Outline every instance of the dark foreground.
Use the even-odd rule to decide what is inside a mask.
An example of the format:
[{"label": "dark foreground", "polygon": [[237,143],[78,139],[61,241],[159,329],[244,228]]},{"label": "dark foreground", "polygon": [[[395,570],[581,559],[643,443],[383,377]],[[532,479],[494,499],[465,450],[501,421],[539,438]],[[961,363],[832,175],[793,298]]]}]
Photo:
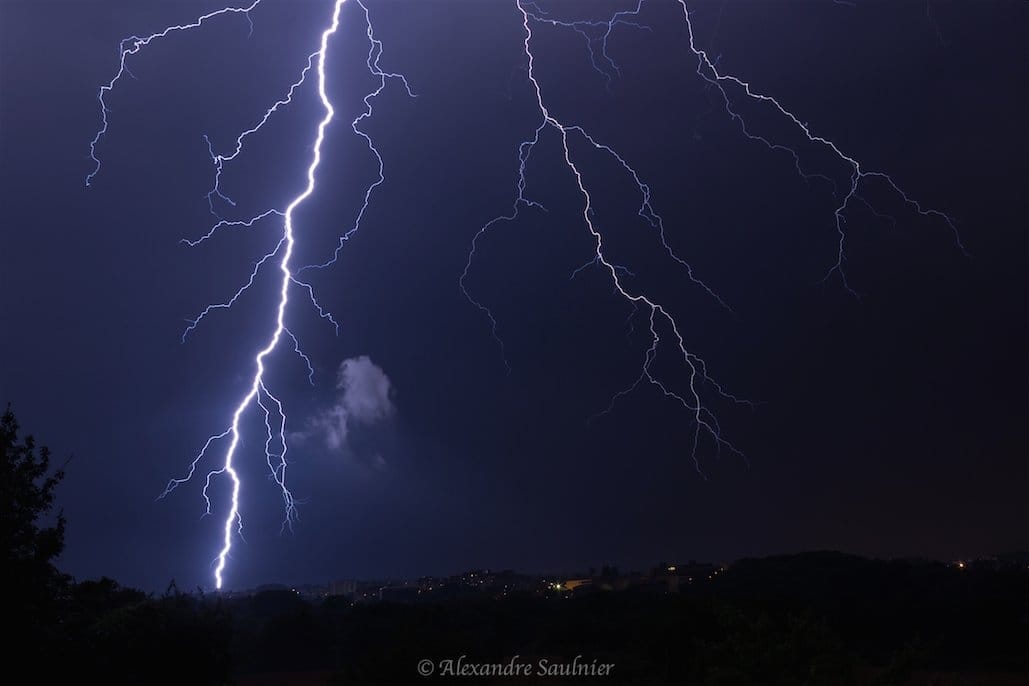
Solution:
[{"label": "dark foreground", "polygon": [[32,682],[97,680],[107,684],[433,684],[547,684],[570,683],[649,684],[1024,684],[1029,682],[1029,573],[1025,568],[959,570],[942,564],[874,561],[833,553],[815,553],[739,562],[709,582],[671,593],[620,591],[457,599],[446,602],[375,603],[354,605],[342,596],[311,602],[286,589],[233,598],[169,592],[159,598],[122,588],[110,580],[75,584],[46,611],[29,620],[19,639],[7,644],[8,671],[25,664]]}]

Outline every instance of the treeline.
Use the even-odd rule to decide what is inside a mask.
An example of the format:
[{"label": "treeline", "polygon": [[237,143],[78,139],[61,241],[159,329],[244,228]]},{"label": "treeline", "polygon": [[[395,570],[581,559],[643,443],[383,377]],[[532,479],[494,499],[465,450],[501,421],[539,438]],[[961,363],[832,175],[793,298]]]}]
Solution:
[{"label": "treeline", "polygon": [[55,508],[55,493],[64,476],[62,468],[52,469],[50,452],[29,436],[20,439],[18,424],[9,406],[0,417],[0,570],[2,581],[0,596],[4,626],[2,645],[4,681],[11,683],[194,684],[231,683],[233,661],[230,651],[233,628],[230,615],[219,600],[180,593],[173,585],[159,598],[123,587],[108,579],[76,583],[53,564],[63,550],[65,526],[63,514]]},{"label": "treeline", "polygon": [[292,673],[320,669],[348,684],[415,683],[418,660],[438,661],[465,655],[476,663],[502,663],[517,654],[530,663],[542,658],[568,662],[577,655],[615,665],[609,682],[641,684],[905,684],[922,673],[949,674],[945,684],[978,684],[991,675],[1002,683],[1024,684],[1029,671],[1029,573],[1025,569],[959,570],[936,563],[878,561],[829,552],[741,561],[709,582],[672,595],[641,592],[595,592],[576,597],[514,597],[434,603],[352,605],[340,597],[310,604],[290,591],[272,591],[233,601],[230,611],[235,620],[237,673]]},{"label": "treeline", "polygon": [[[16,657],[37,664],[41,677],[73,674],[110,684],[153,683],[204,684],[301,683],[382,684],[426,683],[415,671],[420,660],[458,659],[479,663],[504,663],[517,654],[522,662],[570,662],[575,656],[615,665],[607,681],[618,684],[907,684],[924,672],[947,677],[923,683],[954,684],[1025,683],[1027,673],[1029,574],[1024,570],[956,570],[939,564],[874,561],[830,552],[741,561],[708,583],[672,595],[643,592],[598,592],[577,596],[484,598],[438,603],[352,603],[341,596],[312,602],[287,589],[240,597],[180,593],[175,589],[152,597],[105,580],[69,585],[53,607],[55,622],[35,635],[35,648]],[[507,677],[488,679],[434,675],[432,683],[506,683]],[[562,683],[550,677],[520,677],[518,683]]]}]

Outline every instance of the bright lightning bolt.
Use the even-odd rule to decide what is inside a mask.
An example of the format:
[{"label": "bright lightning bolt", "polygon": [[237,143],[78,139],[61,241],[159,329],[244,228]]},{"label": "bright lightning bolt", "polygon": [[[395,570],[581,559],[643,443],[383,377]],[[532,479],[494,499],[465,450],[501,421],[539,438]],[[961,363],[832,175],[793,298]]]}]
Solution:
[{"label": "bright lightning bolt", "polygon": [[[335,34],[339,25],[340,10],[345,0],[336,0],[331,25],[322,33],[320,46],[317,56],[317,73],[318,95],[325,113],[318,125],[313,148],[313,156],[307,170],[307,184],[303,191],[290,202],[284,211],[283,238],[270,256],[284,248],[279,266],[282,273],[280,295],[276,316],[276,326],[268,343],[254,358],[256,369],[250,389],[237,406],[232,416],[230,443],[226,452],[224,465],[219,472],[228,473],[232,483],[231,507],[225,521],[223,545],[218,554],[215,572],[216,587],[220,589],[223,584],[223,574],[233,541],[233,521],[242,522],[239,512],[240,479],[232,463],[240,440],[239,422],[243,414],[255,400],[260,404],[261,392],[275,404],[284,428],[285,420],[280,401],[266,389],[264,384],[265,358],[275,349],[286,330],[284,318],[289,298],[289,288],[294,279],[290,265],[295,244],[293,218],[294,210],[314,192],[316,181],[316,172],[321,160],[321,149],[326,128],[333,118],[334,109],[326,93],[325,59],[330,37]],[[278,467],[269,458],[269,467],[277,484],[281,487],[286,507],[286,525],[295,517],[294,499],[285,485],[285,442],[284,437]],[[269,457],[272,434],[267,408],[263,405],[269,437],[266,447]],[[220,160],[218,170],[220,176]]]},{"label": "bright lightning bolt", "polygon": [[[267,359],[285,336],[292,342],[294,352],[304,361],[312,384],[314,372],[310,359],[302,352],[298,339],[285,323],[291,287],[303,289],[320,317],[339,328],[333,316],[318,304],[312,285],[298,278],[299,270],[292,265],[296,244],[294,213],[315,191],[325,133],[336,112],[327,93],[326,56],[331,38],[337,33],[344,0],[335,0],[331,21],[321,34],[318,50],[310,54],[303,69],[282,98],[268,108],[258,122],[238,135],[229,153],[219,153],[208,136],[204,136],[214,168],[213,183],[206,197],[211,212],[219,220],[198,239],[183,239],[184,243],[194,248],[225,228],[252,228],[257,222],[281,221],[281,236],[273,248],[254,263],[248,279],[227,301],[209,305],[184,329],[183,340],[213,311],[229,308],[250,289],[266,264],[276,262],[281,273],[278,299],[275,309],[275,326],[263,348],[254,353],[254,371],[248,390],[233,410],[228,428],[209,437],[191,463],[185,477],[170,480],[159,499],[192,478],[214,443],[229,440],[221,466],[206,473],[202,494],[206,504],[205,514],[213,513],[209,490],[214,478],[225,474],[231,483],[230,507],[223,524],[222,544],[215,559],[215,584],[220,590],[235,536],[242,534],[241,494],[242,482],[234,464],[241,439],[240,423],[245,413],[256,405],[263,413],[266,435],[264,450],[270,476],[280,490],[285,511],[283,529],[290,528],[297,517],[296,500],[286,485],[287,458],[286,417],[282,402],[267,387],[265,377]],[[216,200],[236,208],[236,202],[222,191],[221,184],[224,165],[237,159],[249,137],[259,132],[274,114],[291,103],[296,92],[305,85],[312,70],[316,73],[317,93],[324,114],[316,125],[311,158],[306,171],[306,186],[282,210],[271,208],[243,220],[226,220],[217,215]],[[408,94],[413,95],[404,75],[384,71],[380,66],[383,44],[375,37],[367,7],[359,0],[354,0],[364,13],[370,47],[367,62],[368,71],[378,79],[378,86],[363,98],[366,109],[352,123],[353,131],[364,139],[377,162],[378,174],[365,190],[364,200],[353,227],[341,237],[339,249],[323,267],[334,262],[342,246],[360,226],[374,189],[384,182],[383,162],[370,136],[359,129],[359,123],[372,115],[372,100],[382,92],[388,80],[400,80]],[[126,59],[154,41],[175,32],[197,28],[217,16],[243,13],[248,19],[261,0],[244,7],[230,7],[207,14],[188,24],[169,27],[145,38],[134,37],[123,41],[119,69],[112,80],[100,88],[101,127],[90,144],[90,153],[96,167],[86,178],[87,187],[101,168],[96,147],[107,132],[109,112],[105,97],[128,71]]]},{"label": "bright lightning bolt", "polygon": [[336,263],[346,243],[358,232],[374,191],[379,186],[385,181],[383,160],[370,135],[359,128],[361,123],[373,115],[373,100],[383,92],[389,80],[400,81],[409,97],[416,97],[407,80],[402,74],[384,71],[380,65],[383,47],[382,42],[375,38],[374,31],[367,7],[359,0],[355,0],[365,15],[367,30],[366,34],[370,45],[366,65],[370,73],[378,79],[378,86],[363,97],[365,108],[351,123],[351,127],[355,134],[364,139],[369,151],[374,157],[377,163],[377,178],[365,188],[362,203],[350,229],[340,236],[338,244],[332,256],[323,263],[305,266],[298,271],[326,268]]}]

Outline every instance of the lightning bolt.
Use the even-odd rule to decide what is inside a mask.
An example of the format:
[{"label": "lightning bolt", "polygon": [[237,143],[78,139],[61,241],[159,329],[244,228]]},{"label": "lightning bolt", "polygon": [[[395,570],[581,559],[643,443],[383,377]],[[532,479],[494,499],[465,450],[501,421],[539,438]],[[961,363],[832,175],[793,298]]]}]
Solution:
[{"label": "lightning bolt", "polygon": [[[770,107],[789,122],[806,141],[828,150],[832,155],[850,169],[847,191],[834,213],[835,226],[838,236],[838,247],[835,262],[827,269],[824,281],[837,274],[845,289],[855,297],[859,295],[850,285],[844,266],[846,259],[846,212],[855,201],[870,205],[859,193],[859,187],[877,180],[894,193],[917,214],[939,220],[951,230],[956,245],[964,255],[969,256],[953,218],[938,210],[926,207],[907,193],[884,171],[865,168],[859,160],[843,151],[834,141],[814,132],[811,126],[796,115],[776,98],[758,91],[748,82],[738,76],[720,71],[715,61],[711,60],[705,51],[697,47],[687,0],[678,0],[688,33],[688,47],[697,60],[696,74],[720,93],[728,117],[737,123],[747,138],[761,143],[770,149],[785,152],[793,158],[798,173],[807,180],[812,177],[801,169],[800,154],[794,147],[774,142],[763,136],[752,133],[748,128],[746,121],[733,106],[727,87],[734,87],[750,100]],[[824,179],[828,177],[816,175]]]},{"label": "lightning bolt", "polygon": [[[275,325],[265,345],[253,357],[254,371],[249,387],[232,412],[228,427],[208,438],[183,477],[171,479],[158,499],[163,498],[181,485],[191,480],[215,443],[227,441],[222,464],[206,474],[202,494],[206,504],[205,515],[213,513],[209,489],[215,477],[226,476],[231,484],[230,506],[222,527],[222,544],[213,563],[216,588],[221,589],[234,538],[242,535],[241,491],[242,482],[235,464],[241,440],[240,421],[256,405],[263,415],[266,434],[264,450],[270,477],[280,490],[285,512],[282,529],[291,528],[297,517],[297,501],[286,485],[287,460],[286,415],[281,400],[266,387],[266,359],[277,349],[283,338],[288,338],[307,369],[309,381],[313,384],[314,367],[301,349],[299,341],[285,323],[292,288],[304,290],[319,316],[339,330],[338,322],[317,302],[312,285],[300,279],[292,262],[296,245],[294,213],[315,191],[326,130],[336,114],[327,92],[326,57],[330,41],[339,28],[342,8],[347,0],[335,0],[331,20],[322,33],[318,49],[308,55],[305,66],[282,98],[269,107],[254,125],[239,134],[228,152],[219,153],[210,138],[204,134],[214,171],[212,185],[206,196],[210,212],[218,220],[201,237],[181,241],[194,248],[224,229],[251,228],[260,222],[280,221],[281,235],[274,247],[253,264],[248,280],[226,301],[209,305],[184,329],[183,340],[213,311],[231,308],[252,286],[266,265],[277,263],[280,274],[279,296],[275,308]],[[283,209],[270,208],[243,220],[226,220],[217,213],[219,203],[235,208],[237,203],[221,189],[224,166],[239,157],[248,138],[259,132],[276,113],[292,102],[295,95],[315,73],[318,97],[323,114],[316,127],[304,187]],[[357,231],[375,189],[384,182],[383,161],[369,135],[358,128],[360,123],[372,115],[372,100],[382,92],[389,80],[400,80],[409,95],[414,96],[405,76],[381,69],[382,42],[375,37],[368,9],[360,0],[354,0],[364,14],[370,47],[367,62],[368,71],[379,80],[377,87],[363,98],[365,109],[352,123],[353,131],[364,139],[377,162],[378,174],[365,190],[364,201],[352,228],[343,235],[333,258],[318,267],[334,263],[344,243]],[[262,1],[258,0],[245,7],[228,7],[202,16],[190,23],[168,27],[145,38],[133,37],[122,42],[119,68],[112,80],[100,88],[101,127],[90,144],[90,155],[95,165],[85,181],[88,187],[102,166],[96,151],[109,126],[106,96],[129,71],[125,60],[154,41],[172,33],[198,28],[215,17],[230,14],[245,14],[253,31],[250,14]]]},{"label": "lightning bolt", "polygon": [[616,12],[607,20],[577,20],[571,21],[554,19],[535,2],[522,2],[521,10],[536,22],[573,30],[585,39],[591,62],[592,68],[605,79],[605,87],[610,90],[613,79],[621,75],[621,70],[609,52],[609,39],[614,29],[620,25],[651,31],[650,27],[635,20],[642,8],[643,0],[638,0],[633,8]]},{"label": "lightning bolt", "polygon": [[101,140],[107,133],[109,126],[108,117],[110,112],[106,102],[106,97],[115,87],[125,74],[132,75],[126,64],[127,59],[155,41],[174,33],[198,28],[211,19],[228,14],[243,14],[250,21],[249,13],[259,5],[262,0],[256,0],[246,7],[227,7],[201,16],[189,24],[169,26],[161,31],[142,38],[134,36],[122,40],[120,47],[119,67],[113,78],[106,84],[101,86],[98,97],[101,116],[101,125],[90,144],[90,157],[94,163],[94,169],[85,178],[85,187],[90,187],[92,180],[100,171],[101,162],[97,155],[97,148]]},{"label": "lightning bolt", "polygon": [[[572,28],[580,33],[582,26],[606,26],[603,36],[604,55],[610,61],[605,45],[611,30],[619,23],[626,23],[624,15],[638,13],[641,3],[633,11],[616,13],[608,22],[559,22],[539,17],[538,6],[520,0],[514,2],[521,15],[524,33],[523,48],[527,64],[527,76],[541,118],[531,137],[519,144],[517,192],[511,212],[494,218],[481,227],[473,237],[465,268],[458,283],[468,300],[486,315],[506,365],[510,368],[498,330],[497,320],[488,307],[470,294],[466,284],[479,240],[500,223],[516,221],[524,209],[546,209],[526,196],[526,164],[546,129],[552,130],[559,138],[565,166],[573,176],[582,201],[581,210],[583,224],[593,240],[594,250],[588,261],[572,273],[573,277],[584,268],[596,266],[609,276],[616,293],[636,311],[641,306],[648,312],[650,344],[645,353],[640,373],[631,385],[614,396],[606,412],[612,410],[616,401],[647,382],[692,415],[694,423],[691,453],[696,469],[702,474],[698,451],[702,435],[710,438],[718,452],[724,448],[741,457],[743,453],[722,435],[718,420],[702,399],[701,387],[705,385],[726,399],[743,404],[752,404],[727,392],[709,376],[704,361],[688,349],[679,322],[666,306],[647,293],[630,288],[624,279],[633,275],[631,270],[610,260],[604,252],[604,238],[595,221],[591,195],[571,147],[573,137],[612,158],[632,180],[641,199],[638,214],[655,230],[666,253],[683,268],[690,281],[728,310],[728,304],[698,277],[690,264],[676,254],[667,241],[663,219],[652,206],[650,189],[632,165],[612,147],[598,141],[581,126],[562,122],[548,108],[535,68],[535,57],[532,47],[534,21]],[[652,366],[665,339],[671,339],[672,350],[681,360],[687,372],[686,390],[678,391],[653,374]],[[596,68],[595,56],[591,50],[591,60]]]},{"label": "lightning bolt", "polygon": [[[705,361],[687,348],[682,326],[664,303],[630,285],[634,272],[608,258],[604,250],[604,240],[596,219],[589,188],[574,154],[571,140],[588,145],[612,158],[630,178],[641,199],[638,215],[655,230],[666,253],[684,269],[689,281],[728,310],[726,302],[696,274],[690,263],[676,255],[668,242],[663,219],[654,209],[650,188],[622,154],[597,140],[580,125],[561,122],[549,109],[535,67],[533,23],[574,30],[586,39],[592,67],[609,81],[621,73],[607,47],[612,31],[620,25],[646,29],[638,20],[643,4],[642,0],[604,20],[554,20],[532,0],[515,0],[524,32],[523,50],[527,63],[527,78],[541,118],[532,135],[519,145],[515,200],[509,213],[491,219],[474,234],[459,285],[466,298],[486,316],[507,370],[511,370],[496,318],[488,306],[471,294],[467,284],[479,243],[496,226],[517,221],[523,211],[547,209],[526,195],[526,165],[545,131],[552,130],[559,137],[564,165],[573,176],[581,199],[582,221],[593,241],[594,250],[588,261],[571,275],[595,265],[608,275],[616,293],[631,306],[630,324],[641,307],[648,313],[650,342],[645,351],[640,373],[629,386],[615,394],[601,416],[613,410],[618,401],[646,383],[657,388],[665,398],[672,400],[692,415],[694,429],[690,454],[698,471],[703,475],[698,453],[701,437],[709,437],[718,453],[724,448],[742,457],[742,453],[723,437],[716,416],[704,401],[706,394],[735,404],[754,405],[727,391],[708,374]],[[846,260],[846,213],[855,202],[863,204],[877,217],[896,223],[896,219],[877,210],[858,190],[874,181],[886,186],[919,216],[935,218],[951,229],[958,248],[967,255],[952,217],[922,204],[903,190],[887,172],[865,168],[857,158],[846,153],[832,140],[817,133],[777,99],[760,92],[740,77],[718,70],[719,59],[713,60],[697,46],[687,0],[678,0],[688,33],[688,48],[697,60],[697,74],[720,95],[728,116],[739,125],[744,136],[774,151],[788,154],[798,175],[806,181],[820,178],[836,188],[834,181],[824,174],[805,171],[798,149],[753,132],[734,106],[729,90],[733,86],[751,100],[770,107],[794,126],[807,141],[829,150],[834,157],[850,169],[847,189],[835,211],[834,222],[839,239],[836,258],[823,279],[838,275],[844,288],[856,297],[843,266]],[[688,376],[685,390],[677,391],[653,373],[652,365],[667,340]]]},{"label": "lightning bolt", "polygon": [[373,182],[366,187],[361,205],[351,227],[339,237],[338,244],[331,257],[319,264],[308,265],[298,270],[302,272],[311,269],[322,269],[336,264],[345,245],[359,230],[365,214],[370,204],[371,197],[375,189],[385,181],[383,160],[370,135],[360,129],[360,124],[373,115],[373,102],[383,91],[391,79],[400,82],[409,97],[416,97],[405,76],[399,73],[384,71],[380,64],[383,48],[382,42],[375,38],[373,26],[367,7],[359,0],[355,0],[364,13],[366,22],[366,34],[370,45],[366,63],[369,72],[379,80],[376,88],[364,96],[363,101],[365,108],[351,123],[351,127],[355,134],[364,139],[369,151],[377,162],[377,176]]}]

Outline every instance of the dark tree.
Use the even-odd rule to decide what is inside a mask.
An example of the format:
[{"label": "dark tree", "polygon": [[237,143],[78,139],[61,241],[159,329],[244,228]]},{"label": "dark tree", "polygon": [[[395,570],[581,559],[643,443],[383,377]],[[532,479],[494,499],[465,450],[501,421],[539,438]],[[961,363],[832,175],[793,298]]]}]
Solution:
[{"label": "dark tree", "polygon": [[18,424],[9,406],[0,419],[0,553],[4,578],[5,614],[15,621],[20,631],[16,641],[25,641],[25,645],[19,647],[31,653],[45,651],[47,640],[55,625],[55,619],[68,579],[55,568],[54,561],[63,549],[65,522],[62,513],[53,514],[55,489],[63,478],[63,470],[50,471],[50,451],[45,447],[37,447],[31,435],[19,441]]},{"label": "dark tree", "polygon": [[17,422],[9,406],[0,418],[0,570],[4,583],[0,585],[0,602],[4,623],[3,652],[6,672],[23,675],[22,680],[43,683],[97,682],[117,686],[124,684],[222,684],[230,682],[231,619],[219,600],[182,594],[172,585],[165,595],[157,599],[108,579],[75,583],[54,566],[64,546],[65,521],[62,513],[55,509],[55,491],[65,475],[62,469],[51,470],[50,450],[37,446],[31,435],[19,440]]}]

